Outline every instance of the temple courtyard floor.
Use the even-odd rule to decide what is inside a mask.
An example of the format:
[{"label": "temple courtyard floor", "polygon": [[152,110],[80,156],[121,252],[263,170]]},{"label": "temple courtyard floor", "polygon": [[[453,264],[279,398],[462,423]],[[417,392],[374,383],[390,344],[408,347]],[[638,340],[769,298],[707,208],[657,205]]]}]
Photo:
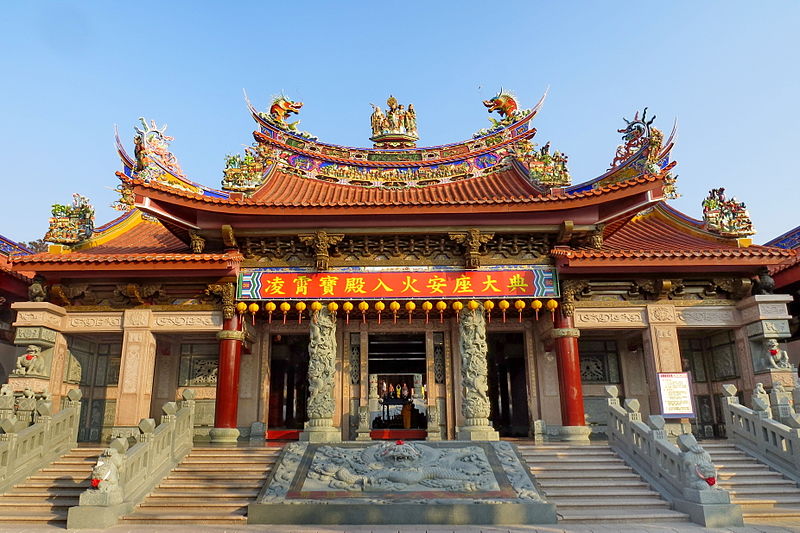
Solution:
[{"label": "temple courtyard floor", "polygon": [[[377,527],[363,526],[283,526],[263,525],[217,526],[188,525],[184,526],[138,526],[120,525],[105,529],[94,529],[72,530],[84,533],[149,533],[160,532],[177,533],[248,532],[291,533],[614,533],[618,532],[631,533],[693,533],[702,531],[724,533],[800,533],[800,524],[796,520],[784,521],[775,519],[768,524],[750,524],[740,527],[718,528],[704,528],[690,523],[626,524],[606,523],[594,525],[590,524],[569,525],[497,527],[477,526],[456,526],[452,527],[434,526],[381,526]],[[0,527],[0,533],[25,532],[25,533],[63,531],[62,527]]]}]

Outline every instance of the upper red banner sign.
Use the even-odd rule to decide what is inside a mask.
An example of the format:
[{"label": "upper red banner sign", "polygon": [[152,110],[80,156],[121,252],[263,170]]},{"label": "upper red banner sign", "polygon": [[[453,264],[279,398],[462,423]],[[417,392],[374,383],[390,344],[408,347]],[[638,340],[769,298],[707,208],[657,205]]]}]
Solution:
[{"label": "upper red banner sign", "polygon": [[377,271],[308,272],[264,269],[240,273],[237,291],[237,299],[252,300],[282,300],[297,299],[320,300],[475,298],[530,297],[558,297],[555,270],[549,268],[535,267],[521,268],[517,267],[509,269],[471,271],[455,270],[420,271]]}]

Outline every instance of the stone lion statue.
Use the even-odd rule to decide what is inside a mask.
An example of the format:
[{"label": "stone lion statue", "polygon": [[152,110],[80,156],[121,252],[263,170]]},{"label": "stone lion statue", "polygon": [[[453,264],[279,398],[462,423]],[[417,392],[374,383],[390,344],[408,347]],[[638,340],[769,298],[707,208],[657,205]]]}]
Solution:
[{"label": "stone lion statue", "polygon": [[91,475],[91,487],[102,492],[111,492],[119,487],[119,467],[122,462],[122,457],[116,449],[108,448],[103,454],[99,456],[96,465],[93,467]]},{"label": "stone lion statue", "polygon": [[791,364],[787,353],[785,350],[781,350],[777,339],[767,339],[765,342],[765,346],[766,358],[770,368],[783,369],[791,369]]},{"label": "stone lion statue", "polygon": [[678,437],[678,446],[681,451],[681,470],[684,481],[688,488],[699,490],[706,490],[712,487],[716,484],[717,476],[716,468],[713,463],[709,454],[697,442],[691,434],[685,434]]},{"label": "stone lion statue", "polygon": [[13,373],[18,375],[39,374],[43,374],[45,370],[44,365],[44,359],[41,354],[41,347],[34,345],[29,345],[25,353],[17,358],[16,363],[16,367]]}]

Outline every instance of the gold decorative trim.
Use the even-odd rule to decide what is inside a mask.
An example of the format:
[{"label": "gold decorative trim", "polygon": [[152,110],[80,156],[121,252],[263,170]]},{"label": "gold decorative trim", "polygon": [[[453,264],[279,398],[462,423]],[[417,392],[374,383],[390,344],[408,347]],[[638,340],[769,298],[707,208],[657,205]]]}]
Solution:
[{"label": "gold decorative trim", "polygon": [[223,330],[216,333],[217,340],[233,340],[244,341],[246,337],[246,333],[244,331],[230,330]]},{"label": "gold decorative trim", "polygon": [[569,337],[580,338],[580,330],[576,328],[553,328],[551,334],[553,338],[565,338]]}]

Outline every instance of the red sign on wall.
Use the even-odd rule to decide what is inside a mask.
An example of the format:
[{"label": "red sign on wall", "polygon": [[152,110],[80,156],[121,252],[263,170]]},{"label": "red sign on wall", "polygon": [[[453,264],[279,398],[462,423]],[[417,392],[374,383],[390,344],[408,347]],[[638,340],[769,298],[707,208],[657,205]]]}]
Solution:
[{"label": "red sign on wall", "polygon": [[554,270],[547,268],[515,268],[511,269],[475,271],[451,270],[425,271],[386,271],[298,272],[274,270],[257,270],[240,273],[237,295],[238,299],[261,300],[303,299],[316,300],[401,299],[434,299],[453,298],[558,297]]}]

